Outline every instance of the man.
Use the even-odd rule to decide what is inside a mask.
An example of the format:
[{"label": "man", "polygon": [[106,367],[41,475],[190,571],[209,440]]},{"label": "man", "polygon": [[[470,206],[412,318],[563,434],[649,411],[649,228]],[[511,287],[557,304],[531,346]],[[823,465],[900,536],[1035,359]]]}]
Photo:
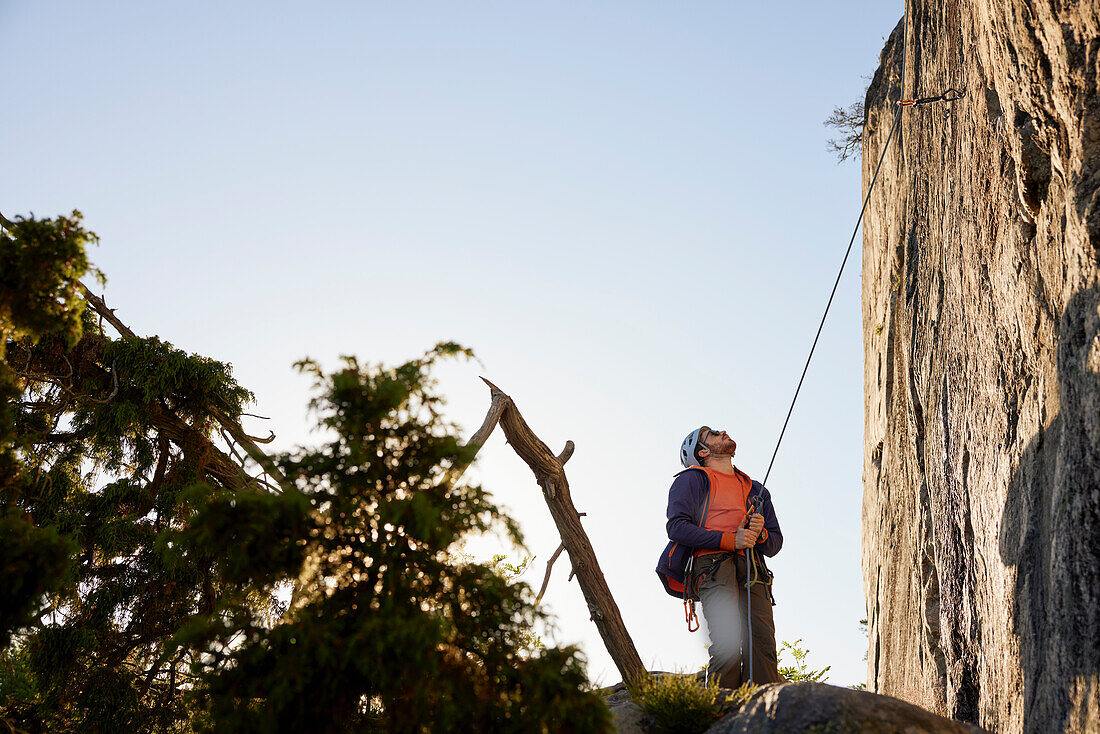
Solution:
[{"label": "man", "polygon": [[[708,676],[718,675],[721,687],[736,688],[750,679],[747,642],[746,619],[751,609],[752,657],[751,666],[753,683],[780,682],[770,592],[771,575],[760,556],[774,556],[782,546],[782,536],[768,490],[735,467],[731,461],[738,445],[726,432],[703,426],[689,434],[681,446],[681,461],[686,469],[678,474],[670,489],[666,525],[669,540],[656,569],[670,595],[684,597],[690,623],[696,597],[700,600],[711,640]],[[751,572],[750,594],[746,597],[746,577]]]}]

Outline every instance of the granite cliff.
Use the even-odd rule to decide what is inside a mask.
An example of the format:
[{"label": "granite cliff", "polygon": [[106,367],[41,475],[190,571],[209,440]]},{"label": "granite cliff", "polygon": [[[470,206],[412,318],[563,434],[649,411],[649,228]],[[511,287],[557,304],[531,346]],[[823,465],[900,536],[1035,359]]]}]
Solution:
[{"label": "granite cliff", "polygon": [[930,97],[949,87],[965,89],[963,100],[906,109],[885,158],[863,227],[863,307],[865,412],[863,568],[869,625],[868,688],[997,732],[1100,732],[1100,97],[1100,2],[910,0],[907,19],[891,34],[867,96],[862,175],[866,191],[901,97]]}]

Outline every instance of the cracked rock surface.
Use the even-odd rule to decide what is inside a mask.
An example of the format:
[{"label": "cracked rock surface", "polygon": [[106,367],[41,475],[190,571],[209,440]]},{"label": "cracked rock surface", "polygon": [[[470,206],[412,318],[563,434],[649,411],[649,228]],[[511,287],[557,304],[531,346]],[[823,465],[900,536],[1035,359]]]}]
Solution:
[{"label": "cracked rock surface", "polygon": [[862,177],[866,192],[902,95],[926,98],[951,87],[966,89],[962,100],[905,109],[884,161],[863,225],[863,318],[865,407],[863,569],[869,625],[868,688],[997,732],[1100,732],[1100,95],[1100,6],[1099,2],[910,0],[906,35],[902,22],[889,38],[867,97]]}]

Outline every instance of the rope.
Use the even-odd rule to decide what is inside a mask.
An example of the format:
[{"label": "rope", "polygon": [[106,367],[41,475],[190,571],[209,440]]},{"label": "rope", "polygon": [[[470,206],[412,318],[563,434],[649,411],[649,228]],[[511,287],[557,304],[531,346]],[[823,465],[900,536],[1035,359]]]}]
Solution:
[{"label": "rope", "polygon": [[953,102],[965,96],[965,92],[948,87],[940,96],[915,99],[904,99],[905,79],[908,51],[907,35],[908,25],[908,3],[907,1],[903,18],[903,55],[901,71],[901,94],[903,98],[896,103],[897,110],[886,141],[866,195],[858,218],[827,303],[778,439],[763,482],[766,485],[800,391],[802,386],[845,267],[858,232],[881,167],[898,123],[902,110],[909,107],[940,102]]},{"label": "rope", "polygon": [[753,552],[753,548],[747,548],[745,556],[746,560],[746,606],[747,628],[747,651],[748,661],[749,683],[753,684],[753,651],[751,605],[751,584],[752,570],[754,566]]},{"label": "rope", "polygon": [[[750,684],[754,682],[753,669],[753,648],[751,602],[751,588],[755,566],[754,549],[750,547],[745,549],[746,569],[746,580],[745,587],[746,591],[747,649],[749,681]],[[759,495],[750,498],[750,506],[746,515],[746,526],[747,528],[754,514],[760,509],[762,504]]]},{"label": "rope", "polygon": [[795,392],[763,482],[766,485],[776,457],[806,375],[811,360],[817,345],[826,319],[852,248],[876,181],[878,174],[904,107],[898,106],[892,125],[866,196],[855,227],[835,281]]},{"label": "rope", "polygon": [[[901,70],[901,99],[896,103],[897,109],[866,195],[816,333],[765,475],[763,484],[766,485],[802,386],[845,267],[859,230],[882,165],[900,119],[902,110],[906,108],[938,102],[953,102],[965,96],[965,91],[948,88],[940,96],[915,99],[904,99],[905,79],[908,51],[908,0],[903,17],[903,54]],[[745,552],[746,566],[746,612],[748,671],[750,684],[754,678],[752,647],[751,587],[754,582],[754,575],[759,576],[756,572],[754,549],[748,547]],[[755,501],[749,512],[749,518],[756,505]]]}]

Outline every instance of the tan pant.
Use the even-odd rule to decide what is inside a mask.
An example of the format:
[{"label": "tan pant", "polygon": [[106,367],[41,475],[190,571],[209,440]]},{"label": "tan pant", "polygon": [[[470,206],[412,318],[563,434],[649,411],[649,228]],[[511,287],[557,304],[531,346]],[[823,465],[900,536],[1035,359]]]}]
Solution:
[{"label": "tan pant", "polygon": [[722,553],[697,559],[694,577],[698,579],[698,593],[711,642],[708,676],[719,675],[721,687],[735,688],[750,680],[745,630],[748,611],[747,606],[751,606],[752,624],[752,681],[757,684],[784,681],[778,670],[778,666],[772,606],[766,586],[754,583],[751,587],[751,605],[746,603],[745,585],[746,569],[746,556]]}]

